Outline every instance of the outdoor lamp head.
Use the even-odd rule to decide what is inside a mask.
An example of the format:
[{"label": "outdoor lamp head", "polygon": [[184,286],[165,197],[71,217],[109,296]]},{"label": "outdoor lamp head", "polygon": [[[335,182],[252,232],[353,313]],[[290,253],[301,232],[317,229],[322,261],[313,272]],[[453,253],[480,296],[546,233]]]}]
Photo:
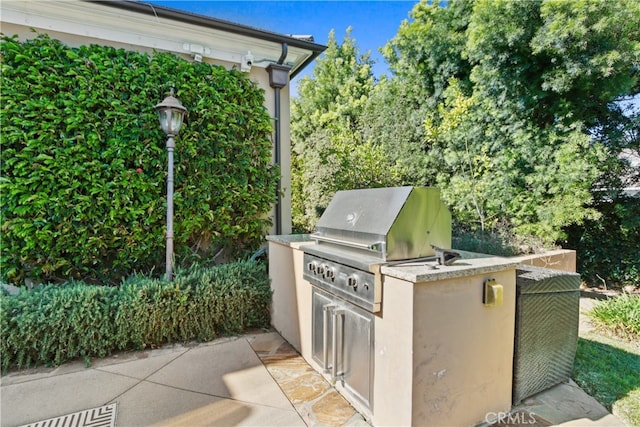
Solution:
[{"label": "outdoor lamp head", "polygon": [[163,101],[155,106],[158,112],[160,124],[163,131],[169,136],[176,136],[180,130],[183,120],[184,115],[188,110],[182,105],[178,99],[174,97],[173,88],[170,95],[166,97]]}]

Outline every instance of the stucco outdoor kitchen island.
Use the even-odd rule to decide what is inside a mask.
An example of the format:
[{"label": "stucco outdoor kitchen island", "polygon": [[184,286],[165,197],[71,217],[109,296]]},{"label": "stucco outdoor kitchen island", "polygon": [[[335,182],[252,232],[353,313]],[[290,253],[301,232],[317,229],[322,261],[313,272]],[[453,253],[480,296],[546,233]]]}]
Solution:
[{"label": "stucco outdoor kitchen island", "polygon": [[[438,265],[433,262],[380,263],[373,273],[382,285],[381,310],[372,315],[370,325],[358,333],[370,335],[371,352],[359,357],[372,359],[360,361],[371,366],[371,380],[365,384],[370,388],[365,400],[355,386],[350,388],[342,382],[357,361],[338,365],[345,373],[336,377],[314,354],[313,334],[314,322],[313,306],[315,286],[304,278],[304,250],[314,244],[307,235],[269,236],[269,272],[273,288],[272,323],[275,329],[300,352],[310,365],[334,382],[336,387],[370,423],[377,426],[442,425],[477,425],[493,414],[510,411],[512,399],[512,375],[515,316],[515,286],[517,261],[510,259],[458,251],[462,257],[449,265]],[[349,348],[346,328],[335,347]]]}]

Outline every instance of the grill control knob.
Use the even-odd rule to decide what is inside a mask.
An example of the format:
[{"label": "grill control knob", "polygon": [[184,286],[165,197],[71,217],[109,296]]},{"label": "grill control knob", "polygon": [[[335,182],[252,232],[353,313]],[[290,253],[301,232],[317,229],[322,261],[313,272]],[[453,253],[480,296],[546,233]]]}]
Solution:
[{"label": "grill control knob", "polygon": [[315,274],[317,273],[318,265],[316,261],[311,261],[313,262],[309,262],[307,267],[309,271]]},{"label": "grill control knob", "polygon": [[331,267],[327,266],[325,266],[324,271],[324,276],[322,277],[329,279],[333,282],[335,278],[335,269]]},{"label": "grill control knob", "polygon": [[325,268],[325,266],[323,265],[317,265],[316,270],[316,274],[324,276]]},{"label": "grill control knob", "polygon": [[358,283],[357,277],[354,275],[347,277],[347,285],[352,288],[353,288],[354,291],[357,291]]}]

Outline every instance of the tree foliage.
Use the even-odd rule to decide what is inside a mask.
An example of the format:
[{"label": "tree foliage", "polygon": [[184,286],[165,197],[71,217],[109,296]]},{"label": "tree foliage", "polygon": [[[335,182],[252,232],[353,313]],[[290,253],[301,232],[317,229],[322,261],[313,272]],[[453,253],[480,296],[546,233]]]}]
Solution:
[{"label": "tree foliage", "polygon": [[595,206],[602,215],[601,219],[597,221],[588,221],[582,226],[569,226],[567,245],[577,250],[577,268],[586,282],[595,286],[618,287],[630,285],[637,287],[640,282],[640,263],[638,256],[640,229],[640,204],[637,198],[620,196],[614,199],[597,202]]},{"label": "tree foliage", "polygon": [[395,178],[389,181],[389,185],[395,184],[418,185],[430,185],[434,180],[433,171],[427,167],[424,145],[424,119],[429,109],[425,102],[426,98],[420,95],[420,91],[398,78],[389,79],[383,78],[376,85],[369,98],[361,117],[359,131],[363,140],[380,149],[384,154],[384,165]]},{"label": "tree foliage", "polygon": [[164,250],[166,175],[166,138],[159,127],[154,107],[173,86],[189,113],[180,135],[176,139],[175,194],[175,248],[178,263],[194,253],[201,257],[225,247],[241,252],[257,245],[269,225],[268,213],[274,200],[276,172],[271,165],[270,119],[264,108],[264,92],[239,72],[203,63],[191,63],[170,54],[149,55],[97,45],[70,48],[44,35],[22,43],[13,37],[2,38],[2,155],[2,245],[2,278],[13,282],[62,280],[72,278],[100,281],[116,280],[134,271],[148,271],[161,262]]},{"label": "tree foliage", "polygon": [[467,84],[471,68],[464,56],[464,50],[466,39],[466,33],[474,3],[473,0],[460,0],[447,3],[447,7],[440,7],[434,2],[428,3],[424,1],[416,5],[410,13],[410,21],[406,20],[402,22],[397,34],[382,50],[396,78],[411,90],[421,95],[429,107],[433,108],[442,100],[450,78],[453,77]]},{"label": "tree foliage", "polygon": [[374,87],[374,80],[371,69],[372,62],[368,54],[360,55],[355,41],[350,35],[352,30],[348,29],[342,45],[337,42],[333,30],[329,36],[328,46],[323,57],[316,61],[312,78],[306,77],[301,80],[298,92],[300,98],[293,100],[291,131],[292,142],[293,218],[294,226],[300,230],[311,230],[337,190],[364,187],[377,187],[389,185],[396,179],[394,172],[388,165],[382,148],[364,139],[359,127],[363,111]]},{"label": "tree foliage", "polygon": [[[614,101],[638,91],[640,9],[636,1],[539,1],[517,2],[489,0],[465,1],[450,1],[446,7],[424,2],[417,4],[411,14],[413,21],[403,23],[397,35],[386,48],[388,60],[401,77],[419,74],[423,83],[421,88],[434,107],[426,113],[425,154],[430,169],[437,171],[435,180],[460,221],[475,224],[482,228],[503,225],[521,235],[534,235],[548,242],[564,238],[564,227],[598,217],[598,212],[589,206],[593,199],[591,191],[607,166],[606,158],[617,154],[605,140],[606,124],[624,121],[621,111]],[[443,48],[423,49],[441,40],[445,43]]]},{"label": "tree foliage", "polygon": [[[342,93],[353,93],[355,70],[347,66],[340,53],[349,52],[352,64],[359,64],[349,34],[341,48],[332,37],[325,58],[319,61],[313,78],[304,81],[295,104],[292,127],[298,164],[297,218],[308,227],[336,189],[347,188],[354,182],[335,179],[360,167],[361,158],[352,154],[366,145],[377,151],[379,182],[365,185],[431,185],[440,187],[444,198],[454,213],[455,227],[475,233],[496,232],[518,243],[535,241],[539,244],[569,243],[588,249],[590,259],[599,255],[593,244],[600,235],[585,229],[596,224],[604,230],[610,220],[625,227],[620,240],[623,271],[606,270],[623,282],[637,276],[637,221],[625,217],[635,212],[633,199],[622,199],[624,186],[637,186],[640,181],[640,167],[632,160],[640,157],[639,111],[623,106],[640,93],[640,3],[635,0],[602,1],[598,0],[455,0],[440,2],[423,0],[416,4],[393,38],[381,49],[394,75],[357,84],[366,97],[345,98]],[[336,150],[336,140],[351,148],[352,157],[344,156],[349,150]],[[635,248],[631,242],[626,236],[636,236]],[[342,120],[345,111],[349,111],[348,120]]]}]

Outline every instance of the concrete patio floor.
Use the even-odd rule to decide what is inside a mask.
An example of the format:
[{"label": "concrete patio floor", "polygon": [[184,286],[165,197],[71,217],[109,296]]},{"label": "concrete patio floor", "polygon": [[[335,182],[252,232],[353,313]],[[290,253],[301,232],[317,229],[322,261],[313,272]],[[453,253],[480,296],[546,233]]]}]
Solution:
[{"label": "concrete patio floor", "polygon": [[317,425],[366,425],[360,415],[275,332],[258,332],[237,337],[220,339],[207,343],[192,346],[172,345],[161,349],[124,353],[97,360],[88,368],[80,361],[50,369],[42,368],[10,373],[2,377],[0,392],[0,424],[4,427],[25,425],[116,402],[116,426],[178,425],[183,426],[294,426]]},{"label": "concrete patio floor", "polygon": [[[154,350],[120,353],[107,358],[94,360],[92,366],[87,367],[80,361],[49,369],[44,368],[12,372],[2,377],[0,391],[0,426],[5,427],[22,426],[109,404],[115,403],[115,426],[135,427],[157,425],[180,426],[366,426],[364,419],[277,333],[272,331],[255,331],[244,335],[190,346],[173,345]],[[508,426],[540,425],[585,426],[625,426],[622,422],[573,383],[561,384],[527,399],[513,411],[524,415],[503,418],[497,425]]]}]

